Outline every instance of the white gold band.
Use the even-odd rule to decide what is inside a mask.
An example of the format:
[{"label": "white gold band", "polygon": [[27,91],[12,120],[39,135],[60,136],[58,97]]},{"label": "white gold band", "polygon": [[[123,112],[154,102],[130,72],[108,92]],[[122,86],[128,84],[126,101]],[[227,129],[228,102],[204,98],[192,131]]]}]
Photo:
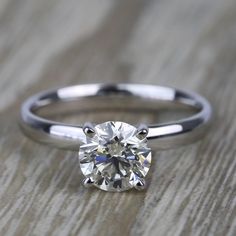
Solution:
[{"label": "white gold band", "polygon": [[202,136],[205,132],[211,118],[212,110],[210,105],[206,99],[199,95],[192,92],[188,92],[172,88],[152,85],[132,84],[118,84],[114,85],[98,84],[87,84],[68,87],[50,91],[43,92],[29,98],[23,105],[21,111],[21,125],[26,134],[35,140],[56,147],[71,150],[79,150],[79,147],[84,137],[83,125],[75,125],[60,123],[45,119],[37,115],[35,111],[50,104],[61,102],[78,101],[82,98],[88,98],[95,99],[99,97],[107,97],[111,96],[126,97],[131,97],[143,99],[147,102],[154,100],[158,100],[162,101],[182,104],[190,106],[198,110],[196,114],[188,118],[163,124],[148,124],[149,129],[147,138],[152,148],[167,148],[191,142]]}]

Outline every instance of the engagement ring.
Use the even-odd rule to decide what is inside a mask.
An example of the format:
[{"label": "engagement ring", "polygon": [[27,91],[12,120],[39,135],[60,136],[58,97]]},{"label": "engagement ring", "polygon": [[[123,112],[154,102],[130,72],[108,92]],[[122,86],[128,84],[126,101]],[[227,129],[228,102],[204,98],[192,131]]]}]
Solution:
[{"label": "engagement ring", "polygon": [[[151,149],[165,148],[180,145],[194,141],[201,137],[205,132],[211,118],[211,107],[207,100],[201,96],[194,93],[161,86],[134,84],[117,84],[113,85],[99,84],[87,84],[74,86],[43,92],[31,97],[22,105],[21,114],[21,126],[26,134],[34,140],[59,148],[70,150],[79,151],[79,162],[81,170],[85,178],[83,182],[86,187],[91,186],[95,186],[103,190],[117,192],[124,191],[133,188],[140,190],[145,189],[145,177],[150,169],[152,154]],[[89,100],[91,104],[98,100],[102,100],[103,109],[110,108],[142,109],[144,110],[149,108],[156,109],[160,106],[170,105],[181,105],[193,108],[195,114],[187,118],[167,123],[157,124],[144,124],[132,125],[118,120],[108,121],[100,124],[88,123],[75,125],[67,123],[62,123],[51,120],[40,115],[40,111],[49,106],[52,114],[59,104],[63,106],[62,112],[68,109],[71,103],[76,103],[78,110],[83,102],[83,100]]]}]

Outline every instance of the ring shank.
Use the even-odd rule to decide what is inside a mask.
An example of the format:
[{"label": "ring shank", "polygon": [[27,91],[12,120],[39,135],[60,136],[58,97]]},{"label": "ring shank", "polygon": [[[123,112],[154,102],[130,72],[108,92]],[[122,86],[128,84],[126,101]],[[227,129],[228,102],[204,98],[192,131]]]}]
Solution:
[{"label": "ring shank", "polygon": [[196,114],[188,118],[164,124],[148,124],[149,130],[147,137],[152,148],[168,148],[187,143],[192,142],[201,137],[205,133],[211,117],[212,111],[211,107],[207,100],[201,96],[192,92],[188,92],[172,88],[152,85],[132,84],[118,84],[114,85],[94,84],[88,84],[86,85],[79,85],[43,92],[31,97],[22,105],[21,114],[21,126],[26,134],[34,140],[59,148],[74,150],[79,150],[79,146],[86,138],[83,132],[83,125],[74,125],[61,123],[48,120],[37,115],[35,111],[48,105],[58,102],[63,102],[76,101],[82,98],[88,98],[95,99],[99,97],[107,97],[115,95],[119,97],[134,97],[143,99],[148,102],[153,100],[183,104],[190,106],[199,110]]}]

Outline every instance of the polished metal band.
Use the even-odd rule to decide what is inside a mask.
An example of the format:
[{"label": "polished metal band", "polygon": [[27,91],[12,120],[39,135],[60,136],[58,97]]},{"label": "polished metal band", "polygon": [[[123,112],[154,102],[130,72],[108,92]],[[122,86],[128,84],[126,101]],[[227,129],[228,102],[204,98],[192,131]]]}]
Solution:
[{"label": "polished metal band", "polygon": [[163,124],[152,124],[148,125],[149,129],[147,137],[152,148],[168,148],[195,141],[198,138],[204,134],[211,118],[212,111],[210,105],[206,99],[199,95],[192,92],[188,92],[167,87],[151,85],[133,84],[118,84],[114,85],[98,84],[87,84],[85,85],[78,85],[40,93],[27,99],[21,108],[21,125],[26,134],[35,140],[60,148],[71,150],[78,150],[80,145],[85,137],[83,130],[83,125],[75,125],[60,123],[45,119],[37,115],[36,111],[41,108],[54,103],[61,102],[79,101],[82,98],[89,98],[94,99],[101,97],[118,96],[117,99],[120,97],[129,97],[146,100],[146,102],[158,100],[164,102],[169,102],[187,105],[199,110],[196,114],[188,118]]}]

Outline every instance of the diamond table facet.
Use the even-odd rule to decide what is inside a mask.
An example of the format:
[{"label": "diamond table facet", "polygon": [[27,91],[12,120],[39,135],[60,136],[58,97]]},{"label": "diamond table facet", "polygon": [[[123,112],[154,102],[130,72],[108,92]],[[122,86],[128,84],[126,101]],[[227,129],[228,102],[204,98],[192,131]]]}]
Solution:
[{"label": "diamond table facet", "polygon": [[84,182],[87,185],[93,185],[105,191],[124,191],[134,187],[137,189],[142,189],[145,184],[144,178],[147,174],[149,170],[151,162],[151,149],[147,147],[147,140],[145,136],[139,134],[139,130],[135,127],[129,124],[122,122],[117,122],[110,121],[94,126],[94,135],[89,134],[86,138],[86,142],[80,147],[79,158],[80,165],[82,172],[86,178]]}]

